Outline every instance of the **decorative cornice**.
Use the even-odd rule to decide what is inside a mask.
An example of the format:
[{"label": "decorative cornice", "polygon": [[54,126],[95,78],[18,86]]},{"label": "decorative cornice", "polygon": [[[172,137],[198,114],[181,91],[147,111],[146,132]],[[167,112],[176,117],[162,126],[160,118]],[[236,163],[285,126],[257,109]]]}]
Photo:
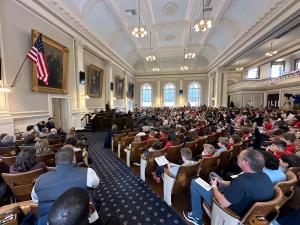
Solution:
[{"label": "decorative cornice", "polygon": [[271,26],[273,22],[277,20],[281,15],[298,3],[299,5],[299,0],[280,0],[254,24],[245,32],[242,34],[229,46],[208,66],[208,70],[212,70],[218,66],[222,63],[226,63],[225,61],[235,56],[245,48],[249,46],[254,42],[253,37],[259,37],[258,33],[266,30],[266,26]]},{"label": "decorative cornice", "polygon": [[[105,55],[106,59],[112,60],[115,64],[119,65],[123,68],[134,74],[135,74],[135,71],[131,65],[130,65],[121,57],[106,45],[98,38],[96,34],[89,30],[81,21],[81,19],[65,8],[60,1],[56,0],[36,0],[33,2],[45,9],[50,13],[56,17],[58,17],[63,20],[62,22],[67,24],[77,33],[76,36],[78,36],[85,40],[88,44],[88,42],[97,48]],[[41,14],[38,10],[34,10],[34,8],[30,2],[25,0],[16,0],[20,3],[26,7],[32,10],[39,15],[45,19],[50,20],[46,16]],[[48,21],[51,22],[53,25],[53,21]],[[58,26],[60,29],[64,29]]]}]

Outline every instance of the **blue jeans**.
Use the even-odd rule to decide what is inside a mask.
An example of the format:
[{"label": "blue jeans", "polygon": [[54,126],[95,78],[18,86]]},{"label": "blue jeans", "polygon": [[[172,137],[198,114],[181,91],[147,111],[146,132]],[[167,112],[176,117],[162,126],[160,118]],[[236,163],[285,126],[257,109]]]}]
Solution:
[{"label": "blue jeans", "polygon": [[192,215],[197,219],[202,220],[202,213],[203,215],[202,208],[202,200],[205,200],[212,209],[213,201],[213,194],[212,190],[208,191],[206,190],[201,186],[197,183],[196,182],[194,178],[191,183],[191,191],[192,209]]}]

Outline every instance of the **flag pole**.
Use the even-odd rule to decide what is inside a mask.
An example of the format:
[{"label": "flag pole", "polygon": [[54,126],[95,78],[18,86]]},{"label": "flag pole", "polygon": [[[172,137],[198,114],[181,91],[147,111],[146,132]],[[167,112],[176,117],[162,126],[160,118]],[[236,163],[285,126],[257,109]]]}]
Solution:
[{"label": "flag pole", "polygon": [[21,70],[24,64],[27,59],[27,54],[26,56],[18,71],[11,85],[10,86],[11,88],[15,87],[15,84]]}]

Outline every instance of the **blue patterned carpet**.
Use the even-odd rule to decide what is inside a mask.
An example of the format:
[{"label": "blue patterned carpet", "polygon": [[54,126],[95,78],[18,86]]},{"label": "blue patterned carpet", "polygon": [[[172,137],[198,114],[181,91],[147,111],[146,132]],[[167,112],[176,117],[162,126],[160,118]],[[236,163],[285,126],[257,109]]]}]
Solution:
[{"label": "blue patterned carpet", "polygon": [[96,132],[92,133],[86,132],[85,134],[89,141],[89,150],[90,156],[94,163],[94,168],[100,178],[100,182],[97,193],[101,201],[101,205],[99,215],[104,221],[112,215],[119,216],[122,225],[156,225],[165,224],[169,225],[176,224],[184,225],[186,224],[178,214],[155,194],[140,178],[136,176],[134,172],[114,156],[110,149],[103,148],[103,144],[105,133],[103,132]]}]

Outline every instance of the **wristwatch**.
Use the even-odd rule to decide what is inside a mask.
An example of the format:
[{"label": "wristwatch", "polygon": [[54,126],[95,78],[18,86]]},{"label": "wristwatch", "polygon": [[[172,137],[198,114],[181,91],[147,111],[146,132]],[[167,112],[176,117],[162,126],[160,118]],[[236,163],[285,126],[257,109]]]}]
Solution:
[{"label": "wristwatch", "polygon": [[214,185],[210,185],[213,187],[211,188],[216,188],[218,186]]}]

